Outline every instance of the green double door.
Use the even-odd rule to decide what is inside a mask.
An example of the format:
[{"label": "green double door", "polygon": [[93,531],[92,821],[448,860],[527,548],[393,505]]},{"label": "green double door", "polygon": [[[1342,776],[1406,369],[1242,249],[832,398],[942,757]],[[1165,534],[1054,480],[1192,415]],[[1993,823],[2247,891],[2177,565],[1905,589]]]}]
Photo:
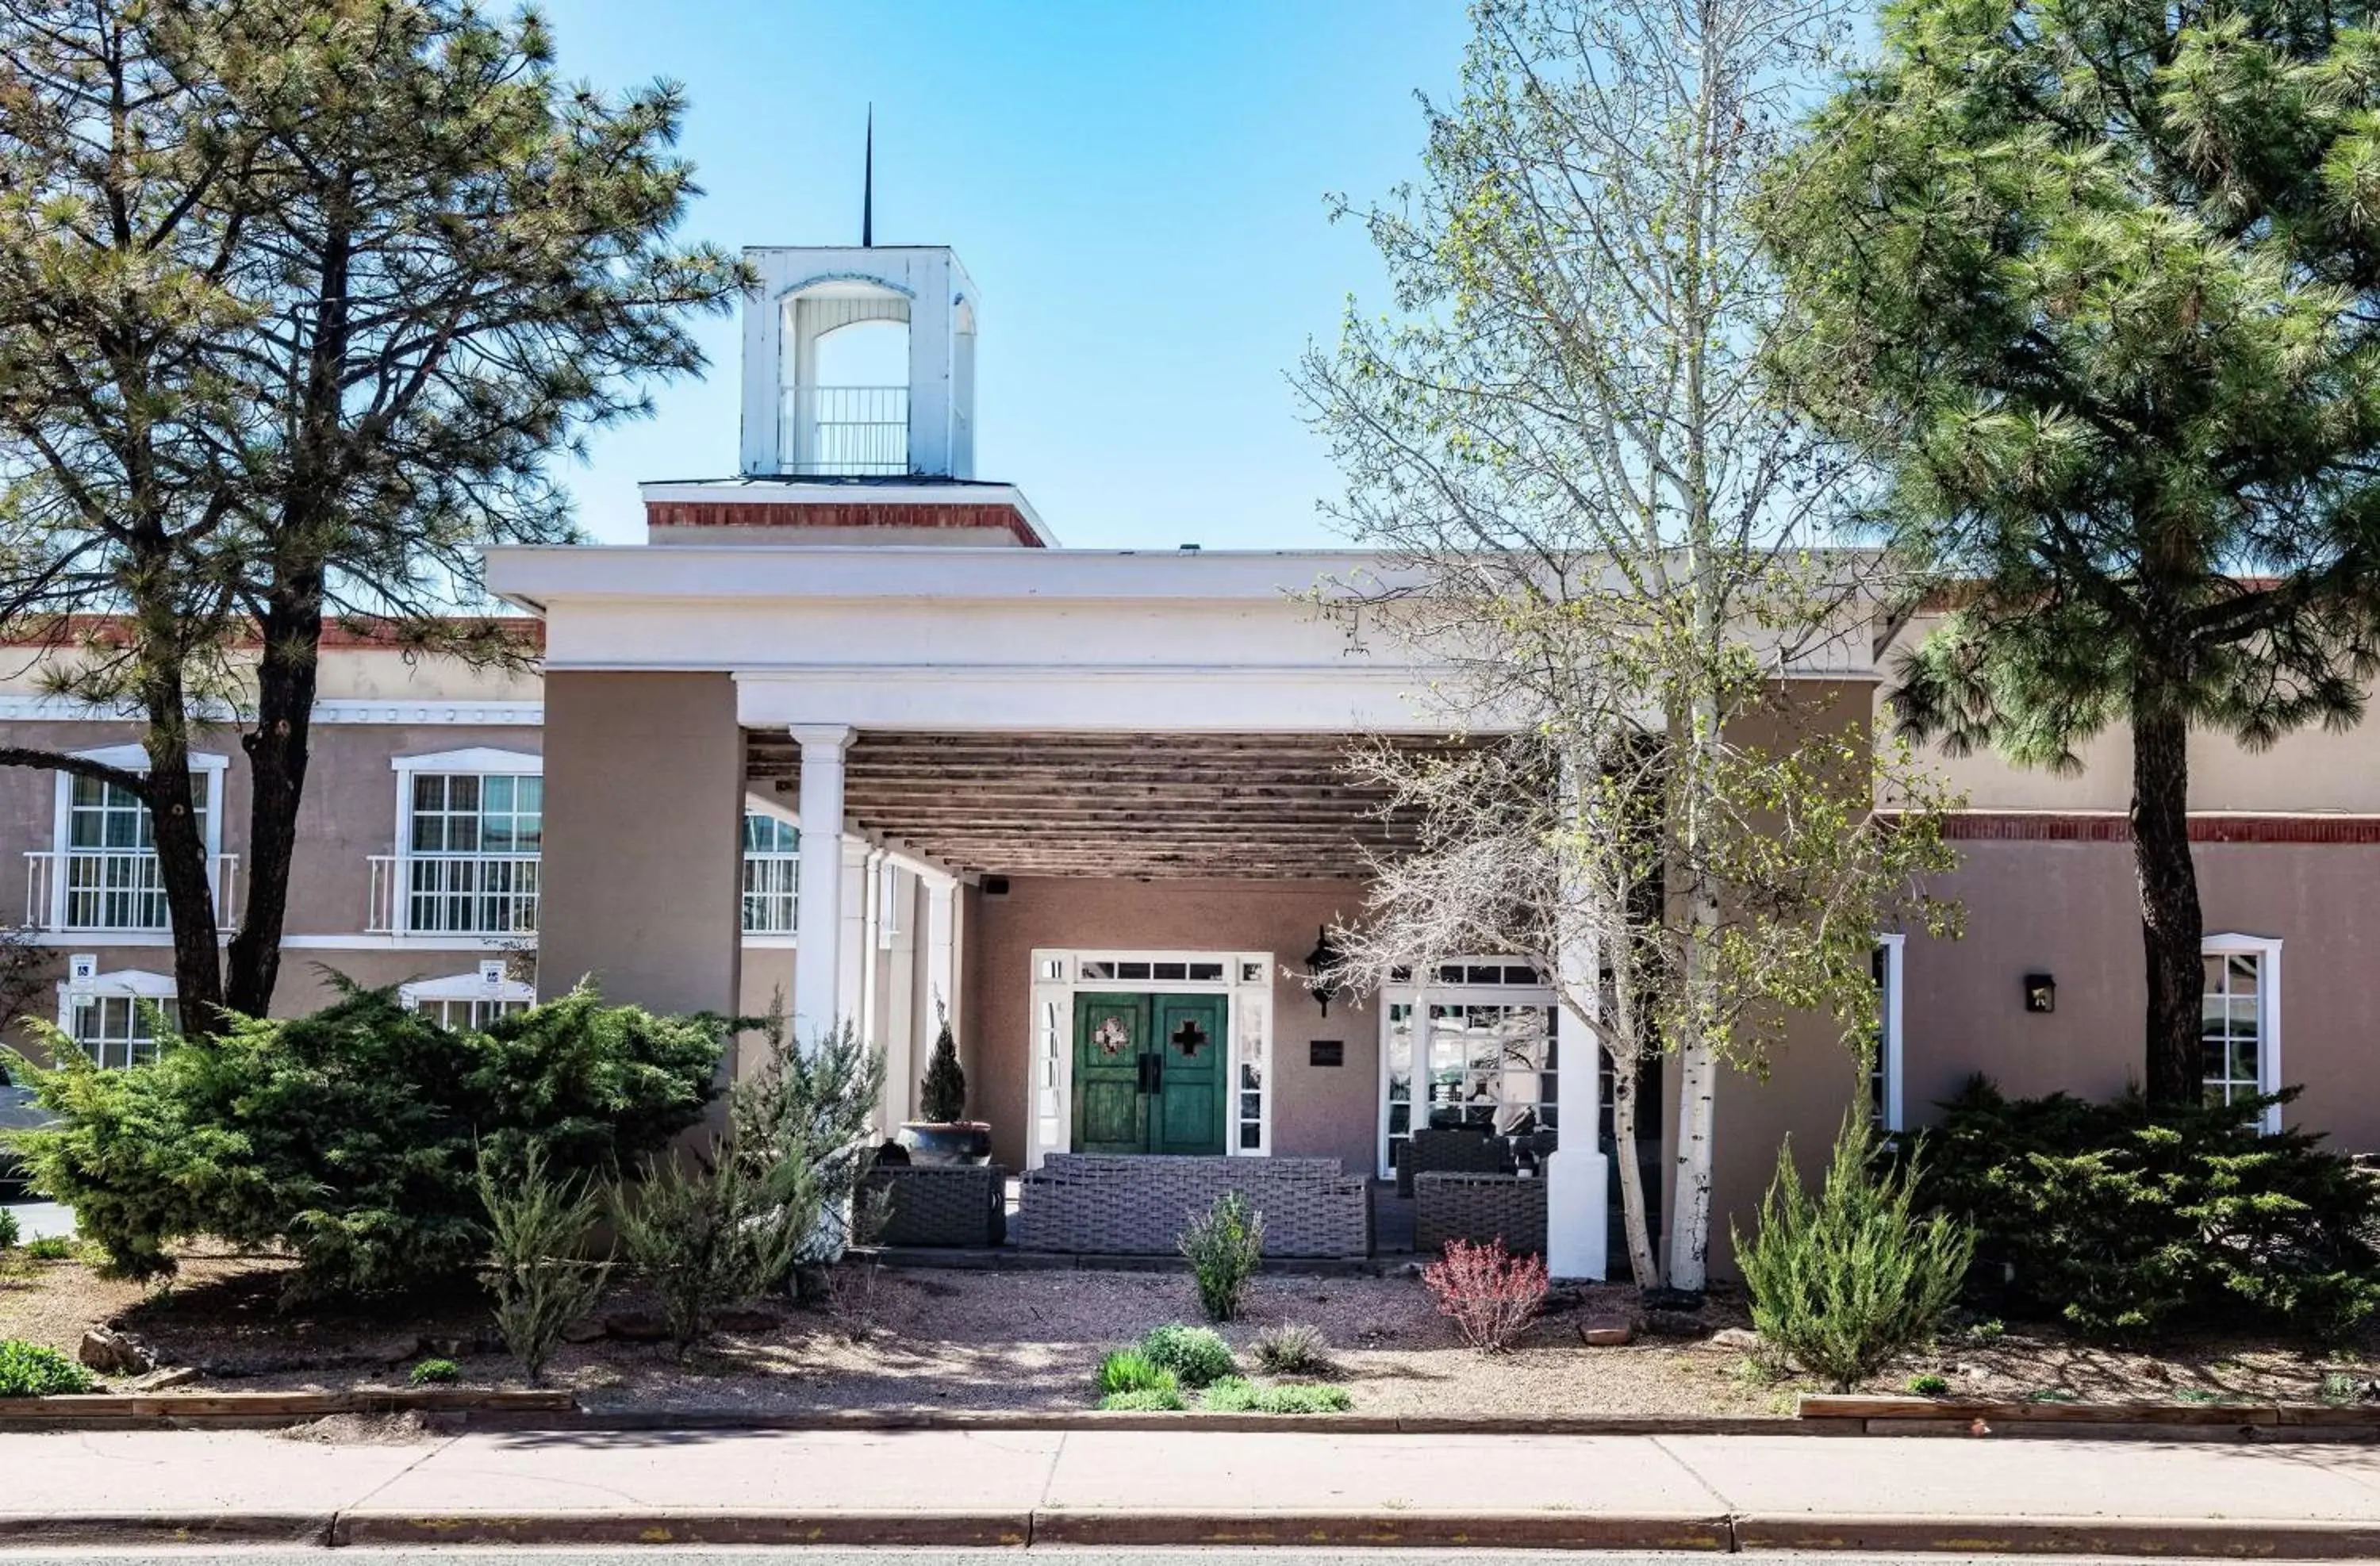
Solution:
[{"label": "green double door", "polygon": [[1220,1155],[1224,1151],[1229,1081],[1227,998],[1220,995],[1087,994],[1076,997],[1075,1014],[1073,1146],[1077,1153]]}]

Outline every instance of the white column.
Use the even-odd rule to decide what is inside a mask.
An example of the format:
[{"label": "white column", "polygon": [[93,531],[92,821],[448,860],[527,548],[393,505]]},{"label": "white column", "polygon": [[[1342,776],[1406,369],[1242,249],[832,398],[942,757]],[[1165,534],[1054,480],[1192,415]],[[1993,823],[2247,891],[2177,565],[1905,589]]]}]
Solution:
[{"label": "white column", "polygon": [[837,1016],[862,1031],[868,1020],[865,1009],[864,989],[868,939],[868,877],[873,851],[870,844],[848,832],[843,838],[840,866],[840,931],[835,987]]},{"label": "white column", "polygon": [[839,1019],[839,977],[841,972],[844,758],[854,732],[844,726],[792,725],[789,732],[801,747],[798,806],[799,832],[793,1038],[804,1045],[832,1030]]},{"label": "white column", "polygon": [[858,1031],[863,1043],[872,1049],[883,1049],[883,1004],[880,982],[882,971],[882,934],[886,914],[883,897],[882,850],[870,849],[863,861],[861,939],[858,943],[858,977],[859,997],[856,1012]]},{"label": "white column", "polygon": [[[1600,963],[1593,934],[1583,915],[1583,893],[1574,885],[1564,888],[1557,978],[1561,1005],[1557,1069],[1560,1120],[1557,1149],[1547,1161],[1548,1272],[1558,1280],[1603,1280],[1608,1274],[1610,1171],[1599,1144],[1599,1045],[1579,1007],[1598,1002]],[[1567,801],[1574,809],[1578,792],[1565,782]]]},{"label": "white column", "polygon": [[924,892],[923,928],[917,940],[917,957],[923,971],[923,1002],[915,1019],[914,1075],[922,1075],[937,1041],[943,1008],[948,1009],[955,1034],[959,1022],[955,980],[954,912],[956,881],[948,875],[921,872],[919,878]]}]

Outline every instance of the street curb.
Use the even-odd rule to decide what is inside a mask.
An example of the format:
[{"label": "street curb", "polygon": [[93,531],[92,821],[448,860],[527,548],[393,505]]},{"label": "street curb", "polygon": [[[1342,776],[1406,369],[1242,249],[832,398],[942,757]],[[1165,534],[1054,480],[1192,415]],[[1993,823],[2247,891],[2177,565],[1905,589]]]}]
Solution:
[{"label": "street curb", "polygon": [[1650,1549],[1725,1553],[1731,1548],[1730,1520],[1724,1515],[1641,1516],[1552,1511],[1495,1513],[1433,1513],[1378,1510],[1367,1511],[1291,1511],[1241,1514],[1042,1511],[1034,1515],[1032,1543],[1111,1548],[1298,1546],[1352,1548]]},{"label": "street curb", "polygon": [[761,1546],[905,1546],[926,1548],[1020,1547],[1031,1541],[1033,1518],[1029,1512],[787,1512],[697,1510],[442,1514],[362,1509],[338,1514],[326,1542],[337,1546],[613,1546],[650,1545]]},{"label": "street curb", "polygon": [[1879,1518],[1740,1514],[1732,1521],[1733,1546],[1738,1550],[1947,1553],[1983,1555],[2065,1555],[2196,1559],[2355,1560],[2380,1557],[2380,1525],[2365,1523],[2295,1521],[2247,1522],[2178,1519],[1889,1517]]},{"label": "street curb", "polygon": [[52,1513],[0,1512],[0,1548],[199,1545],[329,1545],[332,1541],[336,1514],[206,1512],[187,1514],[114,1513],[63,1515]]}]

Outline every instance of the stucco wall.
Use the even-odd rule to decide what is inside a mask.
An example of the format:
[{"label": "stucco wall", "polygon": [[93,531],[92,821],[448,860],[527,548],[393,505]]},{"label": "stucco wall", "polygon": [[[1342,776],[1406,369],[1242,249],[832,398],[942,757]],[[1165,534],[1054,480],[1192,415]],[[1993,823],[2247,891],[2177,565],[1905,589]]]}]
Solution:
[{"label": "stucco wall", "polygon": [[[2012,1095],[2034,1096],[2059,1089],[2104,1099],[2141,1077],[2144,975],[2131,845],[2126,844],[1982,842],[1962,844],[1962,868],[1939,887],[1966,904],[1966,937],[1955,944],[1911,937],[1906,952],[1906,1102],[1910,1119],[1922,1124],[1973,1071],[1984,1071]],[[2307,1089],[2289,1118],[2331,1135],[2344,1151],[2380,1150],[2380,991],[2372,981],[2380,943],[2380,845],[2257,844],[2195,846],[2204,930],[2281,939],[2281,1062],[2283,1081]],[[2055,1013],[2025,1014],[2020,987],[2027,972],[2049,972],[2058,983]]]},{"label": "stucco wall", "polygon": [[[1368,1005],[1335,1001],[1328,1019],[1297,977],[1322,926],[1359,911],[1363,890],[1354,882],[1150,881],[1018,877],[1004,898],[967,893],[965,990],[967,1000],[961,1046],[975,1112],[992,1123],[996,1160],[1018,1168],[1025,1158],[1030,954],[1035,948],[1270,952],[1274,965],[1273,1152],[1282,1155],[1337,1157],[1351,1171],[1370,1172],[1375,1158],[1378,1048],[1376,1014]],[[1334,1069],[1311,1066],[1309,1045],[1316,1038],[1342,1040],[1344,1064]]]}]

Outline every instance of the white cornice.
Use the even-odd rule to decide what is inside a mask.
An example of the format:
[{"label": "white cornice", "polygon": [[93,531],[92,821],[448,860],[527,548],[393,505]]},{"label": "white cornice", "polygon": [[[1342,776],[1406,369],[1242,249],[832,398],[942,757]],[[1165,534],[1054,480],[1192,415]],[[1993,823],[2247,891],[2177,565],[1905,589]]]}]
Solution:
[{"label": "white cornice", "polygon": [[[410,698],[399,699],[328,698],[316,701],[311,721],[318,725],[537,726],[542,723],[542,700],[500,699],[458,700]],[[0,695],[0,722],[140,722],[140,715],[53,695]],[[210,705],[200,715],[210,722],[231,722],[241,716],[219,705]]]}]

